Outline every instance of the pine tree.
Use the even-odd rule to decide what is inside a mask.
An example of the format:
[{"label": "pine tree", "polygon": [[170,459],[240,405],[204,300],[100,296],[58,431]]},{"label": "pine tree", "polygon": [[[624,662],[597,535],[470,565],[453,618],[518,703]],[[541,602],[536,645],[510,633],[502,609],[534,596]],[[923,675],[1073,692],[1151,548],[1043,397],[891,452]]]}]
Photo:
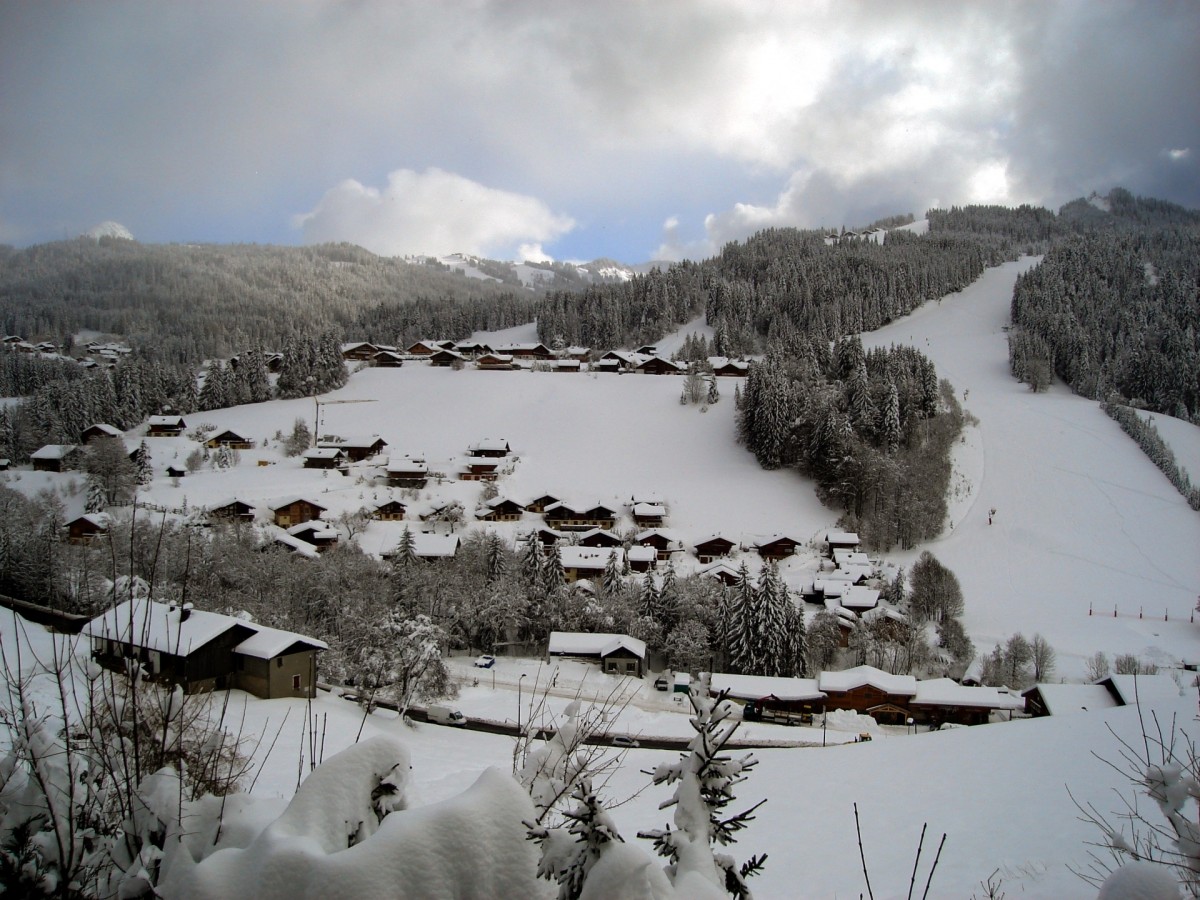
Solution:
[{"label": "pine tree", "polygon": [[623,585],[620,564],[618,560],[618,554],[612,553],[606,562],[601,584],[602,595],[609,600],[615,599],[621,592]]},{"label": "pine tree", "polygon": [[488,582],[490,583],[503,577],[507,572],[508,562],[504,547],[499,537],[493,531],[488,531],[484,540],[484,551]]},{"label": "pine tree", "polygon": [[542,550],[542,546],[536,535],[531,534],[527,540],[521,556],[521,576],[527,588],[531,590],[540,590],[542,581],[541,572],[545,562],[545,555]]},{"label": "pine tree", "polygon": [[139,485],[147,485],[153,480],[153,470],[151,464],[151,457],[148,445],[146,441],[142,440],[134,455],[135,479]]},{"label": "pine tree", "polygon": [[707,405],[714,405],[718,403],[720,399],[720,395],[715,374],[708,377],[707,395],[706,399]]},{"label": "pine tree", "polygon": [[732,590],[730,608],[730,633],[729,638],[730,670],[736,674],[755,674],[757,655],[756,637],[757,633],[754,623],[757,618],[757,596],[750,578],[746,562],[743,560],[738,571],[738,578]]}]

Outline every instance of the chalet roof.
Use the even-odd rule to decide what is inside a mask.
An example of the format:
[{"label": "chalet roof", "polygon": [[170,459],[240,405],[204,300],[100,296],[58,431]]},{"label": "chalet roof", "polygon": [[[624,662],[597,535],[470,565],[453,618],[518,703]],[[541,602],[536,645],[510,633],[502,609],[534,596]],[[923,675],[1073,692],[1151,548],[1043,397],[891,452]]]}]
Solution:
[{"label": "chalet roof", "polygon": [[851,585],[843,590],[841,597],[841,606],[859,611],[875,608],[879,603],[880,590],[855,585]]},{"label": "chalet roof", "polygon": [[325,460],[335,460],[345,455],[344,450],[338,447],[324,446],[320,446],[315,448],[311,448],[305,451],[302,455],[304,459]]},{"label": "chalet roof", "polygon": [[657,560],[657,551],[653,546],[647,545],[636,545],[629,548],[626,555],[630,562],[645,562]]},{"label": "chalet roof", "polygon": [[559,509],[568,512],[582,514],[591,514],[602,510],[605,518],[615,517],[617,511],[612,508],[599,503],[590,504],[580,504],[575,502],[559,501],[545,506],[545,511],[548,512]]},{"label": "chalet roof", "polygon": [[740,577],[739,568],[732,565],[726,560],[719,560],[700,570],[699,574],[714,577],[719,577],[726,575],[736,578]]},{"label": "chalet roof", "polygon": [[421,558],[433,558],[452,557],[456,555],[459,544],[459,538],[457,534],[446,535],[420,532],[411,532],[414,554]]},{"label": "chalet roof", "polygon": [[871,564],[867,554],[860,551],[844,549],[838,549],[833,550],[833,558],[838,567],[857,566],[870,566]]},{"label": "chalet roof", "polygon": [[99,529],[106,531],[110,524],[110,519],[108,514],[104,513],[86,513],[67,523],[67,527],[80,522],[86,522]]},{"label": "chalet roof", "polygon": [[1123,674],[1113,674],[1096,683],[1105,686],[1121,705],[1130,706],[1139,704],[1152,704],[1161,699],[1175,698],[1181,695],[1182,689],[1170,674],[1141,675]]},{"label": "chalet roof", "polygon": [[912,703],[922,705],[986,708],[997,710],[1022,710],[1025,704],[1022,697],[1007,690],[993,687],[969,687],[959,684],[948,678],[918,681]]},{"label": "chalet roof", "polygon": [[641,543],[656,537],[661,537],[669,542],[674,543],[675,539],[665,530],[658,528],[651,528],[642,531],[633,538],[636,543]]},{"label": "chalet roof", "polygon": [[224,429],[224,430],[210,437],[209,440],[217,440],[228,437],[237,439],[239,441],[243,441],[248,440],[241,434],[231,429]]},{"label": "chalet roof", "polygon": [[312,520],[289,527],[286,532],[293,537],[298,537],[309,532],[314,540],[336,540],[339,534],[335,528],[323,527],[324,523],[318,520]]},{"label": "chalet roof", "polygon": [[296,644],[302,644],[307,648],[328,649],[328,645],[322,641],[291,632],[257,625],[251,623],[251,627],[258,628],[257,632],[236,646],[234,652],[247,656],[263,659],[272,659],[282,654]]},{"label": "chalet roof", "polygon": [[376,505],[376,510],[398,506],[406,509],[407,505],[403,501],[396,499],[392,499]]},{"label": "chalet roof", "polygon": [[754,542],[754,546],[757,548],[767,547],[779,543],[790,543],[798,546],[802,542],[785,534],[775,534],[767,538]]},{"label": "chalet roof", "polygon": [[62,460],[79,449],[76,445],[68,444],[47,444],[30,454],[30,459],[45,460]]},{"label": "chalet roof", "polygon": [[442,358],[449,357],[453,359],[466,361],[465,355],[447,348],[441,348],[431,354],[431,358]]},{"label": "chalet roof", "polygon": [[822,700],[827,696],[820,690],[816,679],[760,676],[719,673],[711,673],[710,690],[714,693],[728,689],[730,696],[737,699],[754,700],[772,696],[781,701],[799,701]]},{"label": "chalet roof", "polygon": [[378,350],[373,357],[375,359],[385,358],[402,362],[403,358],[399,353],[394,350]]},{"label": "chalet roof", "polygon": [[253,511],[255,504],[237,497],[227,497],[220,500],[208,507],[209,511],[218,510],[223,509],[238,504],[248,507]]},{"label": "chalet roof", "polygon": [[507,439],[499,438],[485,438],[468,447],[468,452],[473,455],[482,452],[502,452],[507,453],[511,452],[511,447]]},{"label": "chalet roof", "polygon": [[509,364],[513,362],[514,358],[511,354],[507,354],[491,352],[487,352],[482,355],[476,360],[477,364],[483,363],[490,361],[498,363]]},{"label": "chalet roof", "polygon": [[123,433],[120,429],[106,423],[95,423],[84,429],[84,433],[94,430],[98,430],[107,435],[113,437],[122,437]]},{"label": "chalet roof", "polygon": [[1022,697],[1026,697],[1035,692],[1039,694],[1047,711],[1052,715],[1061,715],[1093,710],[1112,708],[1120,705],[1118,701],[1103,684],[1067,684],[1045,683],[1038,684],[1022,693]]},{"label": "chalet roof", "polygon": [[359,435],[333,440],[319,440],[317,446],[321,448],[362,449],[370,449],[379,444],[387,446],[387,442],[377,435]]},{"label": "chalet roof", "polygon": [[742,360],[719,356],[708,357],[708,362],[714,370],[717,369],[729,367],[745,371],[749,369],[749,362]]},{"label": "chalet roof", "polygon": [[593,527],[585,531],[576,533],[577,540],[581,543],[585,539],[597,536],[603,536],[610,539],[614,542],[613,546],[621,545],[622,541],[620,537],[610,530],[597,527]]},{"label": "chalet roof", "polygon": [[621,556],[621,548],[617,547],[605,548],[597,548],[570,545],[559,547],[560,558],[564,568],[580,568],[597,570],[603,570],[611,557],[615,555],[619,563]]},{"label": "chalet roof", "polygon": [[862,665],[847,670],[822,672],[818,680],[820,689],[826,693],[837,692],[845,692],[868,685],[893,695],[915,696],[917,680],[912,675],[894,675],[871,666]]},{"label": "chalet roof", "polygon": [[377,345],[364,341],[356,342],[343,343],[341,346],[341,352],[344,353],[362,348],[366,348],[373,351],[379,349]]},{"label": "chalet roof", "polygon": [[153,415],[148,418],[148,424],[153,427],[155,426],[170,427],[186,427],[186,423],[181,416],[169,415]]},{"label": "chalet roof", "polygon": [[272,503],[269,509],[275,511],[291,505],[297,502],[305,502],[317,509],[323,511],[328,510],[324,506],[302,495],[294,495]]},{"label": "chalet roof", "polygon": [[314,559],[318,558],[319,552],[315,546],[305,541],[291,535],[284,533],[280,533],[275,536],[275,543],[279,544],[303,556]]},{"label": "chalet roof", "polygon": [[511,504],[524,509],[524,505],[510,498],[502,496],[498,496],[484,502],[486,506],[493,509],[497,508],[505,504]]},{"label": "chalet roof", "polygon": [[661,364],[680,372],[685,371],[688,366],[660,356],[650,355],[637,364],[637,368],[644,368],[653,364]]},{"label": "chalet roof", "polygon": [[734,546],[736,542],[720,534],[713,534],[695,542],[696,547],[702,546],[718,542]]},{"label": "chalet roof", "polygon": [[633,515],[636,517],[663,517],[667,515],[666,509],[664,505],[656,503],[635,503],[632,508]]},{"label": "chalet roof", "polygon": [[428,467],[424,459],[405,456],[400,457],[394,456],[389,456],[385,469],[389,472],[404,472],[408,473],[412,472],[427,473]]},{"label": "chalet roof", "polygon": [[643,660],[646,655],[646,646],[645,642],[624,634],[606,633],[588,633],[552,631],[549,638],[548,653],[553,654],[591,656],[607,656],[619,649],[626,649]]},{"label": "chalet roof", "polygon": [[462,458],[465,465],[472,467],[479,468],[487,468],[494,469],[503,464],[503,460],[497,457],[487,456],[468,455]]},{"label": "chalet roof", "polygon": [[826,533],[825,539],[827,543],[832,543],[856,546],[860,545],[861,541],[857,533],[847,532],[830,531]]}]

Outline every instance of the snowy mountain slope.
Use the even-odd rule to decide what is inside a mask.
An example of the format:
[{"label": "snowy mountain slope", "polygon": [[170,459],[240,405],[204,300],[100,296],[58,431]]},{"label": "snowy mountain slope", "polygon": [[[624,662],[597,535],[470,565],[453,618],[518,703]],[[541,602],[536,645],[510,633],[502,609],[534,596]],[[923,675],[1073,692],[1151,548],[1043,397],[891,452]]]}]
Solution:
[{"label": "snowy mountain slope", "polygon": [[[966,625],[981,651],[1015,631],[1043,633],[1059,651],[1059,673],[1071,677],[1082,675],[1082,659],[1101,649],[1109,653],[1130,652],[1161,665],[1200,655],[1197,627],[1188,623],[1200,589],[1200,518],[1142,453],[1096,405],[1058,385],[1045,394],[1035,394],[1009,376],[1005,333],[1013,278],[1035,262],[1029,258],[991,270],[966,289],[863,338],[868,346],[911,343],[933,358],[940,375],[950,380],[980,425],[970,429],[958,461],[969,492],[957,505],[955,527],[929,548],[960,577],[966,598]],[[995,508],[994,524],[988,525],[988,511]]]}]

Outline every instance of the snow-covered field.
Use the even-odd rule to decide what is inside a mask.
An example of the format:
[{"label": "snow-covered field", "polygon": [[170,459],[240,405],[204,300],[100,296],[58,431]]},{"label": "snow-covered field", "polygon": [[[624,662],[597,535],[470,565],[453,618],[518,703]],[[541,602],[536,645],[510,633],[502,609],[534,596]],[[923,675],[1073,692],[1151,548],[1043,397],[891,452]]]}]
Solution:
[{"label": "snow-covered field", "polygon": [[[966,626],[982,652],[1013,631],[1042,634],[1058,649],[1061,676],[1082,676],[1084,658],[1101,649],[1168,665],[1200,656],[1196,627],[1189,621],[1200,587],[1200,518],[1099,407],[1057,386],[1038,396],[1008,377],[1004,330],[1013,279],[1031,260],[991,269],[973,286],[864,338],[866,344],[910,343],[929,354],[980,424],[970,427],[957,457],[951,529],[928,547],[960,577],[966,597]],[[1107,812],[1124,780],[1094,755],[1115,759],[1118,746],[1109,726],[1128,739],[1137,733],[1136,710],[1121,709],[912,736],[881,729],[882,741],[826,748],[755,751],[762,763],[742,787],[736,808],[769,798],[734,854],[769,853],[766,871],[753,885],[759,897],[850,897],[863,892],[852,806],[857,801],[875,896],[904,896],[922,821],[929,824],[921,872],[943,831],[948,835],[930,897],[968,897],[997,869],[1008,897],[1087,897],[1094,893],[1067,868],[1084,866],[1094,831],[1080,820],[1066,790]],[[733,440],[733,379],[721,379],[722,402],[705,411],[678,403],[681,380],[669,377],[456,371],[414,365],[356,372],[346,388],[321,399],[322,432],[382,435],[394,453],[426,453],[432,468],[450,470],[469,444],[486,437],[507,437],[520,460],[498,489],[521,500],[549,491],[573,499],[625,504],[634,493],[657,492],[670,505],[670,528],[687,542],[717,531],[745,541],[780,531],[808,541],[837,518],[815,500],[810,483],[791,472],[763,472]],[[272,435],[317,412],[313,401],[297,399],[188,416],[270,440],[269,447],[243,452],[240,467],[186,476],[176,486],[160,474],[148,494],[154,504],[199,506],[234,496],[261,503],[307,493],[336,513],[386,499],[391,494],[372,480],[379,468],[356,467],[349,478],[305,470],[280,454]],[[247,701],[245,732],[268,734],[257,753],[262,760],[276,728],[287,723],[253,790],[258,797],[286,799],[296,788],[305,722],[316,716],[328,756],[354,741],[361,720],[355,705],[324,694],[309,707],[302,701]],[[430,726],[410,729],[383,712],[367,721],[362,734],[393,733],[411,747],[417,802],[435,802],[458,794],[487,766],[511,766],[511,739]],[[487,672],[465,687],[459,703],[468,716],[513,719],[538,676],[536,663],[501,661],[495,689]],[[687,734],[685,715],[644,683],[615,730],[664,735]],[[612,814],[625,837],[662,824],[671,813],[657,810],[667,791],[651,787]],[[664,758],[662,752],[636,749],[607,787],[611,799],[624,799],[649,784],[642,772]],[[1155,417],[1184,466],[1200,458],[1200,428]],[[452,497],[473,508],[480,485],[449,481],[423,491],[421,501]],[[180,462],[194,445],[182,439],[150,440],[156,470]],[[364,536],[366,550],[394,547],[401,525],[374,522]],[[7,477],[23,491],[72,478],[25,472]],[[746,736],[821,737],[818,729],[758,726]],[[550,705],[557,710],[574,684],[589,680],[564,668]],[[1192,726],[1197,708],[1194,692],[1177,704],[1181,721]],[[468,661],[454,661],[466,680],[475,678]],[[907,565],[920,549],[888,558]],[[793,571],[813,563],[806,555],[789,564]]]}]

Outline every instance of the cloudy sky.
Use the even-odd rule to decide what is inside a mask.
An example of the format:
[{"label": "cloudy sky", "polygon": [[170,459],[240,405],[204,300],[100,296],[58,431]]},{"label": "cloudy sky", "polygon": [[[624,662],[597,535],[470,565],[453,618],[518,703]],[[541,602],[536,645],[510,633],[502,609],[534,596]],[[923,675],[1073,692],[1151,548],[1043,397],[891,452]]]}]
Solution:
[{"label": "cloudy sky", "polygon": [[1196,207],[1200,198],[1200,2],[835,2],[728,0],[402,2],[398,0],[343,0],[75,2],[0,0],[0,241],[19,245],[77,235],[105,219],[122,223],[140,240],[289,243],[350,240],[382,254],[471,252],[500,258],[615,259],[631,261],[706,257],[727,241],[773,225],[853,227],[887,215],[976,202],[1058,204],[1114,185]]}]

